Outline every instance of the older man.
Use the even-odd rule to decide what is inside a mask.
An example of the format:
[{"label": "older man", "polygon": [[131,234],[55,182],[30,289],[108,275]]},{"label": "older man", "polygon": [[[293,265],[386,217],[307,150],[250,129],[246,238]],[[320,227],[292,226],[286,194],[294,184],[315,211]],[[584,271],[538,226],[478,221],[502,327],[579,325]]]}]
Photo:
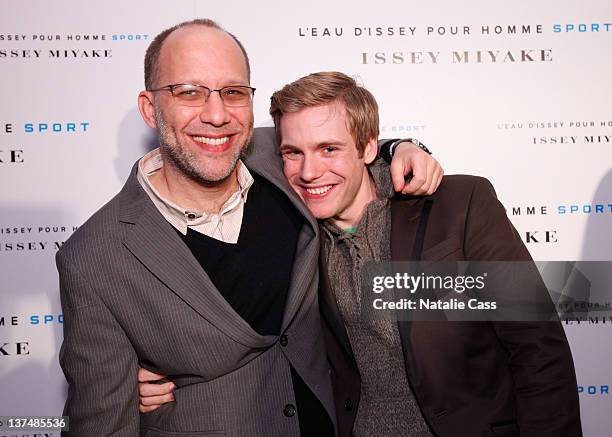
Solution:
[{"label": "older man", "polygon": [[[87,221],[64,245],[57,256],[64,321],[64,339],[59,358],[70,387],[64,413],[70,417],[70,434],[79,436],[102,435],[234,435],[247,436],[334,435],[335,412],[323,342],[317,298],[318,225],[282,176],[280,159],[274,152],[274,134],[271,128],[254,133],[254,152],[241,161],[253,132],[252,89],[247,54],[237,39],[210,20],[196,20],[165,30],[152,41],[145,59],[145,90],[139,94],[138,105],[145,122],[159,132],[160,147],[138,161],[121,192]],[[139,416],[136,376],[138,365],[170,376],[178,387],[176,404]],[[440,177],[440,170],[422,151],[409,149],[406,168],[416,162],[433,169],[417,191],[433,191]]]}]

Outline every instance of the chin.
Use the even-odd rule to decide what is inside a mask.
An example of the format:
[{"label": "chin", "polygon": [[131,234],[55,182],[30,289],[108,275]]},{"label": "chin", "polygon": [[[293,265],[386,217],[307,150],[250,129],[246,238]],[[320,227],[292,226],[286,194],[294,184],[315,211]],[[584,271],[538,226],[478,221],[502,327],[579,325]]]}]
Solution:
[{"label": "chin", "polygon": [[309,208],[309,210],[314,217],[318,220],[324,220],[332,218],[335,215],[332,213],[319,210],[314,210]]}]

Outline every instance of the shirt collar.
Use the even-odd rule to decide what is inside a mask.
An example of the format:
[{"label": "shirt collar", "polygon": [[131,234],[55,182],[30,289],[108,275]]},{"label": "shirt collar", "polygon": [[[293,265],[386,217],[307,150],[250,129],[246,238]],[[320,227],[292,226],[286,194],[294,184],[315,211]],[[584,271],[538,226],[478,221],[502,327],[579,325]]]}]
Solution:
[{"label": "shirt collar", "polygon": [[185,235],[189,226],[197,226],[229,213],[235,209],[240,205],[246,203],[248,192],[254,181],[252,176],[246,166],[240,161],[238,161],[237,168],[237,173],[238,189],[228,199],[222,206],[218,213],[207,213],[202,211],[192,210],[187,210],[177,205],[170,200],[163,197],[150,182],[149,177],[161,169],[164,164],[160,149],[156,148],[145,155],[139,160],[138,165],[137,178],[140,184],[151,199],[157,208],[170,223],[184,235]]}]

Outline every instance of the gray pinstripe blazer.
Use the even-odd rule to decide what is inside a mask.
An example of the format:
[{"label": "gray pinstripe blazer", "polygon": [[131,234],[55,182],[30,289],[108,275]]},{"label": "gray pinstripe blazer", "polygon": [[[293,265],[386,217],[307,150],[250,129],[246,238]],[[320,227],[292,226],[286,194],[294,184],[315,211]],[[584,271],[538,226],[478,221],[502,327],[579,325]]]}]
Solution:
[{"label": "gray pinstripe blazer", "polygon": [[[295,404],[290,369],[291,364],[318,397],[335,423],[334,407],[320,324],[317,293],[318,226],[286,182],[281,170],[281,160],[275,150],[273,128],[256,129],[252,152],[245,162],[250,170],[260,174],[280,188],[307,219],[300,233],[282,329],[289,339],[288,344],[282,348],[276,336],[261,336],[239,317],[214,286],[190,251],[156,209],[136,180],[136,165],[120,193],[91,217],[61,248],[56,259],[60,277],[60,289],[64,320],[64,339],[60,353],[60,363],[70,386],[64,413],[70,417],[70,436],[295,436],[299,434],[298,416],[287,417],[282,413],[286,404]],[[153,412],[141,415],[138,411],[137,370],[139,364],[153,371],[171,376],[177,385],[176,401]]]}]

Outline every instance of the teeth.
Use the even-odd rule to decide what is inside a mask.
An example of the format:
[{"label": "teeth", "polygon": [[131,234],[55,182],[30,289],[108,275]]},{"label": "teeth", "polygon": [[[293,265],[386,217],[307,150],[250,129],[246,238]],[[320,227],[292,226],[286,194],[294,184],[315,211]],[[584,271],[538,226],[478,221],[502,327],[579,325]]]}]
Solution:
[{"label": "teeth", "polygon": [[329,191],[332,187],[331,185],[327,185],[329,186],[314,188],[306,188],[306,191],[311,194],[318,195],[323,194]]},{"label": "teeth", "polygon": [[229,140],[229,137],[225,136],[227,137],[218,138],[198,137],[193,137],[194,141],[202,143],[209,145],[217,146],[221,145],[225,143]]}]

